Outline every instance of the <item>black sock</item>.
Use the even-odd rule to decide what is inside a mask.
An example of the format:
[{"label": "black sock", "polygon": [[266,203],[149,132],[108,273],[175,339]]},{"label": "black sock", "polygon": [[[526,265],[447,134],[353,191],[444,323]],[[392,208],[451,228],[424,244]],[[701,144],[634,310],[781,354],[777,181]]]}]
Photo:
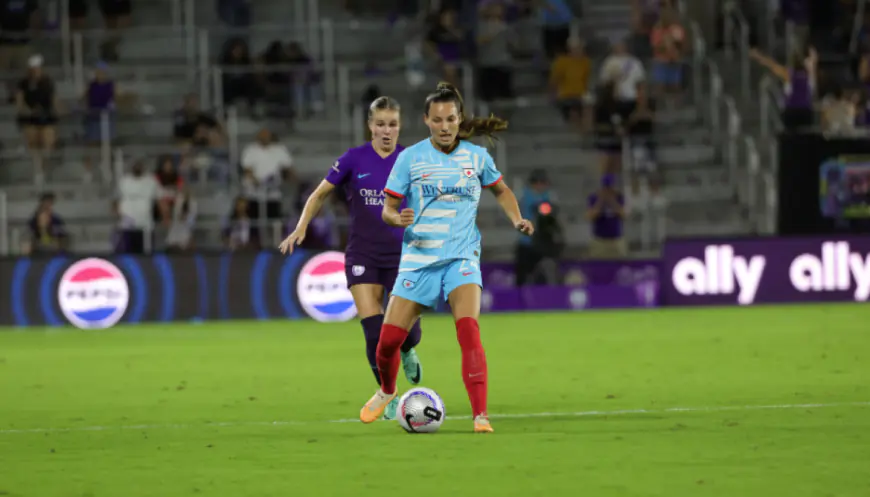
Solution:
[{"label": "black sock", "polygon": [[377,348],[384,316],[383,314],[377,314],[361,320],[361,324],[363,328],[366,344],[366,355],[372,371],[378,384],[381,384],[380,376],[378,370],[376,356]]}]

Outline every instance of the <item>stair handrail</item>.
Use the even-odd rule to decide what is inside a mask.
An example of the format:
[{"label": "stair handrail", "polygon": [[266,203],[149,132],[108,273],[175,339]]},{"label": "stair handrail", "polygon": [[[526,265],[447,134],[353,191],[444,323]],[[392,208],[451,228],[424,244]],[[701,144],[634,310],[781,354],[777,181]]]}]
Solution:
[{"label": "stair handrail", "polygon": [[726,57],[732,59],[737,58],[739,67],[738,71],[740,80],[740,94],[742,98],[749,99],[751,90],[749,49],[750,51],[750,30],[748,21],[736,2],[730,1],[725,4],[723,12],[723,34]]}]

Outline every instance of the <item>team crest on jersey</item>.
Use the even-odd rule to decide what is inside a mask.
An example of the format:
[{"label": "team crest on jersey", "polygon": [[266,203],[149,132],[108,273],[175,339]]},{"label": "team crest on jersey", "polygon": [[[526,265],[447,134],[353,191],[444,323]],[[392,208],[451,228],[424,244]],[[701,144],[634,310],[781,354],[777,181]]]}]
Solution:
[{"label": "team crest on jersey", "polygon": [[359,276],[363,275],[365,271],[365,267],[361,265],[354,265],[352,268],[352,274],[355,276]]},{"label": "team crest on jersey", "polygon": [[414,287],[414,282],[411,281],[406,279],[406,280],[403,281],[403,287],[409,289]]},{"label": "team crest on jersey", "polygon": [[469,178],[473,176],[474,172],[474,170],[472,169],[465,169],[464,172],[465,176]]}]

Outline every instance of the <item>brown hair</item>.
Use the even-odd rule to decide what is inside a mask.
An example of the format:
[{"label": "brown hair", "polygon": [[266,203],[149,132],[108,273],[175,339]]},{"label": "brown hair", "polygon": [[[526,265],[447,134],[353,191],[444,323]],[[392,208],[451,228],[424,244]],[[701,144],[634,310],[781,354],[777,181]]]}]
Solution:
[{"label": "brown hair", "polygon": [[425,103],[425,115],[428,117],[431,104],[438,103],[455,102],[459,115],[461,119],[458,136],[459,139],[468,139],[474,136],[482,135],[492,139],[496,138],[495,134],[508,128],[508,121],[493,115],[486,118],[471,116],[473,117],[465,117],[464,101],[458,89],[450,83],[442,82],[437,85],[436,91],[427,96]]},{"label": "brown hair", "polygon": [[401,111],[401,106],[397,100],[388,96],[382,96],[377,98],[370,104],[368,112],[368,120],[371,120],[376,112],[382,110]]}]

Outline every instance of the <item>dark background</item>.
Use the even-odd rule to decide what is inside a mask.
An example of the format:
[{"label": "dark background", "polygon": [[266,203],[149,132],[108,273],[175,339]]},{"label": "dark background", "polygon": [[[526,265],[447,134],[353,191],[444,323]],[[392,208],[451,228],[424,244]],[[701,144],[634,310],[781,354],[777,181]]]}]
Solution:
[{"label": "dark background", "polygon": [[820,167],[825,161],[842,156],[870,156],[870,138],[837,138],[827,139],[819,133],[786,133],[779,136],[779,168],[778,177],[779,189],[778,234],[783,235],[820,235],[844,233],[870,233],[870,220],[846,220],[839,223],[833,219],[822,217],[819,206],[820,183],[819,178]]}]

